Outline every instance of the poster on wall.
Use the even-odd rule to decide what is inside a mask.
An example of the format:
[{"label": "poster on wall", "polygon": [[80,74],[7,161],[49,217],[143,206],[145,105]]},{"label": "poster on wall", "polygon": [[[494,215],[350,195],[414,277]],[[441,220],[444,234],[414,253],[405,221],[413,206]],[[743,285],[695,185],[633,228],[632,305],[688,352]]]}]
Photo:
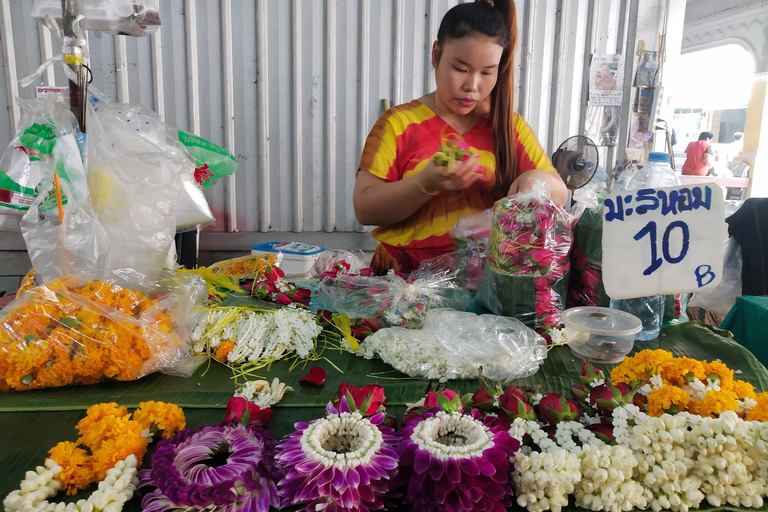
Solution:
[{"label": "poster on wall", "polygon": [[588,108],[585,123],[585,129],[586,135],[592,139],[598,146],[616,146],[618,141],[619,132],[621,123],[621,106],[603,106],[590,104]]},{"label": "poster on wall", "polygon": [[593,54],[590,70],[590,77],[589,100],[590,106],[621,106],[622,100],[622,92],[624,69],[624,60],[622,54]]},{"label": "poster on wall", "polygon": [[637,67],[634,82],[634,87],[655,87],[659,85],[660,79],[658,56],[658,52],[652,51],[645,51],[641,57]]}]

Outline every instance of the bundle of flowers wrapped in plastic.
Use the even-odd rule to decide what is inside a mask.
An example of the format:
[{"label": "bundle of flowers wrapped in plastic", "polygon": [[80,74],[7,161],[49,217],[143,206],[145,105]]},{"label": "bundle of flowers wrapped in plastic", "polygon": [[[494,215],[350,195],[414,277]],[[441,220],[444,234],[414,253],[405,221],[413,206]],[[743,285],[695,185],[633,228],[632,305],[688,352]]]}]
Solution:
[{"label": "bundle of flowers wrapped in plastic", "polygon": [[549,189],[543,181],[538,180],[530,191],[499,200],[494,206],[493,225],[487,253],[486,265],[477,294],[478,302],[496,314],[515,317],[546,335],[551,328],[559,324],[567,283],[564,277],[569,268],[568,254],[571,248],[572,234],[570,217],[558,204],[551,200]]},{"label": "bundle of flowers wrapped in plastic", "polygon": [[91,384],[106,379],[133,380],[158,370],[189,376],[203,359],[192,357],[188,336],[201,314],[194,311],[205,301],[205,286],[198,277],[161,271],[151,277],[132,270],[123,269],[101,273],[65,277],[28,290],[6,308],[0,321],[0,389],[30,389],[78,384]]},{"label": "bundle of flowers wrapped in plastic", "polygon": [[379,277],[370,277],[359,275],[341,275],[323,278],[319,286],[318,302],[321,306],[355,319],[360,318],[368,319],[377,328],[389,326],[400,326],[408,328],[420,328],[429,310],[436,307],[449,307],[463,311],[469,303],[469,292],[459,285],[456,268],[442,267],[438,269],[417,269],[407,279],[401,274],[391,271],[387,275]]}]

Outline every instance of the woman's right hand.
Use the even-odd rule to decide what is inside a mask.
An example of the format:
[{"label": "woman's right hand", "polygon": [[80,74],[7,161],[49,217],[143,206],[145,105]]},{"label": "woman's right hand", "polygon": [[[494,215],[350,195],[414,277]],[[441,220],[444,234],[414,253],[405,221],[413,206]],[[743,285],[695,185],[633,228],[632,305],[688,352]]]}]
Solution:
[{"label": "woman's right hand", "polygon": [[477,181],[484,179],[484,173],[479,165],[477,155],[465,161],[456,160],[452,173],[447,166],[438,166],[433,159],[415,176],[420,182],[422,188],[429,193],[444,191],[459,190],[467,189]]}]

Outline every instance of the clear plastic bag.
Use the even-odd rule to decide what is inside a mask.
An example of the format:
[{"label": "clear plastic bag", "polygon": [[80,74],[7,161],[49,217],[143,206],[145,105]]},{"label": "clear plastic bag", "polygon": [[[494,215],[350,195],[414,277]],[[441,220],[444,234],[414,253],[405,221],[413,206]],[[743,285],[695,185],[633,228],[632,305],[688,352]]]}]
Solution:
[{"label": "clear plastic bag", "polygon": [[314,273],[321,278],[328,277],[335,277],[340,274],[357,274],[370,275],[368,264],[364,263],[365,256],[362,251],[336,250],[326,250],[319,255],[314,265]]},{"label": "clear plastic bag", "polygon": [[461,217],[450,231],[450,235],[454,237],[455,249],[455,264],[459,270],[458,277],[463,287],[472,291],[476,291],[480,281],[485,263],[487,247],[492,225],[492,210],[489,209],[472,215]]},{"label": "clear plastic bag", "polygon": [[71,136],[74,131],[75,119],[63,102],[58,102],[52,97],[46,100],[18,100],[22,113],[17,132],[0,159],[0,229],[19,230],[19,221],[32,204],[38,195],[37,187],[44,178],[53,176],[55,167],[54,149],[62,136]]},{"label": "clear plastic bag", "polygon": [[363,351],[373,351],[384,361],[396,369],[413,377],[433,379],[474,379],[478,377],[482,366],[482,375],[487,378],[504,382],[533,375],[547,356],[547,349],[545,339],[516,319],[491,315],[480,315],[443,309],[430,310],[422,330],[407,330],[400,327],[381,329],[365,339]]},{"label": "clear plastic bag", "polygon": [[22,390],[78,384],[89,384],[108,379],[121,380],[134,380],[156,371],[182,376],[190,376],[204,359],[192,355],[190,335],[198,321],[206,315],[200,309],[207,295],[204,282],[197,276],[166,271],[144,274],[128,268],[104,272],[68,276],[28,290],[0,312],[0,390]]},{"label": "clear plastic bag", "polygon": [[602,206],[598,207],[588,208],[581,214],[573,229],[573,246],[570,255],[570,276],[566,304],[568,308],[579,306],[593,306],[608,307],[611,298],[605,292],[602,277]]},{"label": "clear plastic bag", "polygon": [[[89,0],[85,2],[78,2],[81,10],[77,13],[85,17],[80,23],[81,28],[87,30],[94,30],[117,35],[146,36],[156,31],[161,23],[159,8],[159,0]],[[47,15],[53,17],[61,27],[62,21],[62,2],[58,0],[35,0],[32,9],[32,17],[39,22],[44,24]]]},{"label": "clear plastic bag", "polygon": [[549,187],[541,180],[536,180],[532,190],[499,200],[494,205],[493,224],[484,270],[477,293],[477,301],[493,313],[505,316],[515,316],[527,325],[547,333],[550,328],[559,324],[567,287],[568,256],[572,241],[572,220],[560,205],[551,200]]},{"label": "clear plastic bag", "polygon": [[182,183],[189,178],[192,164],[187,154],[180,147],[145,137],[123,120],[122,109],[130,107],[99,102],[96,109],[89,107],[88,161],[88,181],[94,209],[106,232],[109,242],[109,268],[162,269],[176,232],[175,211]]},{"label": "clear plastic bag", "polygon": [[723,273],[721,282],[711,291],[694,293],[688,303],[688,307],[699,307],[723,317],[727,315],[735,303],[737,297],[742,296],[742,259],[741,248],[733,237],[729,237],[725,243]]},{"label": "clear plastic bag", "polygon": [[469,292],[462,288],[457,278],[457,269],[445,267],[437,269],[421,268],[411,273],[407,280],[393,272],[381,277],[371,277],[355,275],[340,275],[336,277],[326,277],[319,283],[318,309],[329,309],[353,318],[364,318],[370,320],[377,328],[385,326],[400,326],[410,328],[420,328],[429,310],[436,307],[448,307],[460,310],[466,309],[470,300]]},{"label": "clear plastic bag", "polygon": [[[93,210],[87,182],[87,178],[73,129],[74,118],[68,111],[64,123],[49,117],[49,125],[55,134],[55,143],[51,149],[50,162],[53,168],[51,175],[45,176],[37,186],[38,195],[22,218],[20,226],[30,258],[35,269],[38,282],[43,283],[60,277],[77,273],[90,272],[106,268],[108,253],[106,234]],[[58,178],[59,190],[57,194],[54,178]]]},{"label": "clear plastic bag", "polygon": [[214,274],[228,275],[236,277],[240,279],[264,279],[267,271],[272,269],[279,264],[282,254],[265,254],[261,255],[250,255],[222,261],[213,264],[208,267]]}]

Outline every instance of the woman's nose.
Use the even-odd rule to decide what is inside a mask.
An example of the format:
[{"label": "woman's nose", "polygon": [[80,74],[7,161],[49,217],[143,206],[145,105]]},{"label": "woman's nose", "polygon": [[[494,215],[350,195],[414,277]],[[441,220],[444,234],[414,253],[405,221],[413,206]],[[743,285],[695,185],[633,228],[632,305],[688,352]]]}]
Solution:
[{"label": "woman's nose", "polygon": [[479,77],[477,74],[473,74],[469,73],[464,82],[463,87],[464,91],[473,92],[477,90],[479,81]]}]

